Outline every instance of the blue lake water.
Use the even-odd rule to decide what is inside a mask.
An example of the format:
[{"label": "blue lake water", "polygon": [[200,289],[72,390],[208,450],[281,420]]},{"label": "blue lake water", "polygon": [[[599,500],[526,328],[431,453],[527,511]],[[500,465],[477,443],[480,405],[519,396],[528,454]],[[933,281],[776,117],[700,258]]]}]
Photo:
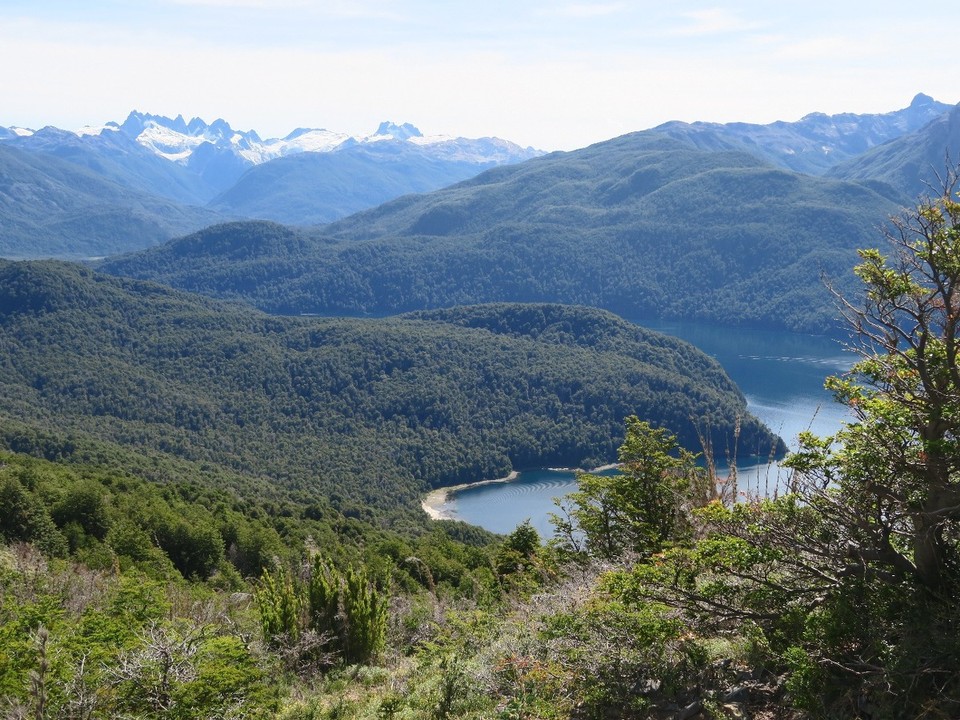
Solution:
[{"label": "blue lake water", "polygon": [[[823,337],[784,332],[714,327],[692,323],[645,322],[640,318],[637,323],[689,341],[718,360],[747,397],[749,410],[783,438],[790,448],[795,448],[798,433],[808,429],[823,436],[835,432],[847,416],[846,408],[834,402],[831,394],[823,388],[824,378],[848,369],[854,358],[837,341]],[[553,499],[577,489],[573,471],[539,469],[523,472],[512,482],[478,485],[455,492],[443,509],[447,514],[495,532],[506,533],[528,518],[543,536],[550,536],[552,529],[547,514],[555,509]],[[738,487],[744,492],[772,494],[784,482],[787,472],[759,457],[756,462],[748,463],[741,459],[738,465]]]}]

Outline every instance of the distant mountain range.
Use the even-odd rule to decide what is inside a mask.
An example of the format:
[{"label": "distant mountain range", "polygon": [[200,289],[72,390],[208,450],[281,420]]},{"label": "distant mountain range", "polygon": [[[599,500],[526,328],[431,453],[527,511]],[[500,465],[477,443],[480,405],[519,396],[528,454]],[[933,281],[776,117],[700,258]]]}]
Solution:
[{"label": "distant mountain range", "polygon": [[[88,153],[113,156],[116,161],[121,154],[134,154],[135,158],[124,157],[124,161],[143,162],[139,148],[148,155],[166,160],[185,170],[183,174],[200,180],[173,190],[174,199],[192,202],[206,202],[232,186],[247,169],[278,159],[304,153],[340,153],[377,145],[420,149],[423,156],[439,161],[484,168],[521,161],[543,153],[495,138],[472,139],[444,136],[424,136],[414,125],[383,122],[372,135],[354,136],[324,129],[298,128],[283,138],[261,139],[256,131],[235,131],[223,118],[208,124],[198,117],[186,122],[182,115],[172,118],[133,111],[123,123],[110,122],[98,127],[85,127],[75,132],[49,127],[36,131],[20,128],[0,128],[0,139],[22,149],[37,150],[80,159],[84,150]],[[170,191],[162,184],[153,191],[165,196]],[[188,189],[190,195],[184,196],[181,189]]]},{"label": "distant mountain range", "polygon": [[[821,331],[834,325],[835,309],[820,279],[824,274],[848,292],[857,286],[850,272],[857,248],[879,244],[878,227],[942,172],[944,156],[960,148],[960,110],[919,94],[906,109],[880,115],[811,115],[794,124],[669,125],[628,135],[573,152],[550,154],[476,174],[477,166],[453,166],[467,155],[446,142],[427,142],[410,126],[383,125],[373,137],[339,141],[339,150],[312,152],[304,148],[331,147],[337,140],[317,131],[294,132],[282,142],[260,141],[254,133],[233,133],[226,123],[157,119],[136,114],[114,129],[93,133],[10,131],[0,150],[3,254],[100,255],[160,244],[164,236],[212,226],[144,253],[103,263],[108,272],[154,279],[204,294],[244,299],[272,313],[381,314],[478,302],[537,301],[594,305],[635,317],[676,317]],[[148,191],[153,183],[187,196],[202,182],[201,160],[212,178],[218,163],[252,163],[251,148],[261,160],[270,152],[287,154],[249,168],[236,183],[197,211]],[[299,230],[260,222],[211,225],[219,218],[261,217],[314,222],[364,206],[372,208],[321,227]],[[810,166],[838,157],[842,162],[813,174],[788,167],[805,156]],[[427,194],[409,195],[411,186],[422,190],[432,181],[448,186]],[[460,171],[472,178],[450,186]],[[403,196],[381,205],[379,198]]]},{"label": "distant mountain range", "polygon": [[670,122],[654,128],[658,132],[686,141],[703,150],[737,150],[749,152],[782,168],[810,174],[825,174],[835,165],[847,161],[891,140],[918,130],[950,111],[953,106],[939,102],[924,94],[917,94],[907,108],[881,114],[836,114],[812,113],[795,122],[776,122],[763,125],[744,123],[721,124],[705,122],[688,123]]},{"label": "distant mountain range", "polygon": [[[80,200],[53,201],[43,213],[26,206],[0,219],[0,231],[8,238],[0,243],[0,254],[25,257],[54,255],[64,257],[97,255],[146,247],[219,220],[248,217],[298,224],[325,223],[405,194],[438,189],[498,165],[519,162],[542,153],[496,138],[467,139],[443,136],[425,137],[414,125],[383,122],[373,135],[354,137],[326,130],[300,128],[281,139],[262,140],[255,131],[235,132],[225,120],[208,123],[132,112],[125,121],[73,132],[48,126],[36,131],[20,128],[0,128],[0,148],[12,151],[0,157],[0,201],[16,202],[17,194],[45,195],[50,185],[58,185],[68,162],[74,169],[111,185],[90,213],[118,217],[115,230],[103,222],[85,227],[61,216],[60,206],[75,208],[85,204]],[[201,212],[181,207],[154,217],[140,196],[154,196],[153,201],[205,209]],[[5,171],[8,164],[30,164],[34,175],[29,178]],[[89,183],[80,182],[76,189],[82,195]],[[134,232],[138,224],[157,231]]]},{"label": "distant mountain range", "polygon": [[[916,200],[916,188],[943,170],[944,149],[960,148],[960,107],[950,107],[917,130],[906,131],[941,105],[919,95],[907,110],[880,116],[861,116],[862,122],[819,119],[822,137],[831,134],[824,128],[870,128],[869,137],[856,141],[867,147],[882,134],[904,133],[838,165],[826,177],[777,167],[765,153],[746,151],[744,127],[714,126],[710,133],[730,147],[704,147],[705,132],[666,132],[661,128],[634,133],[569,153],[556,153],[488,171],[477,177],[431,193],[403,197],[319,228],[299,231],[276,225],[249,222],[220,225],[132,256],[110,259],[99,266],[108,272],[155,280],[209,295],[242,299],[272,313],[382,314],[481,302],[559,302],[604,307],[631,318],[668,317],[751,324],[820,332],[836,327],[837,311],[822,279],[848,294],[858,289],[852,271],[858,248],[879,245],[878,226]],[[809,117],[794,137],[814,135]],[[856,140],[849,136],[833,145],[850,151]],[[749,126],[755,138],[767,137],[761,126]]]}]

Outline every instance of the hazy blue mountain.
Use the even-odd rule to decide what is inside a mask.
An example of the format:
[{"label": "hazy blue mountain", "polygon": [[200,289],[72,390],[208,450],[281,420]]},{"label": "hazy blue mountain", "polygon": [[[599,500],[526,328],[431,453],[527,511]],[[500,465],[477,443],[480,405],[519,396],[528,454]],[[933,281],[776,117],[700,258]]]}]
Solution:
[{"label": "hazy blue mountain", "polygon": [[948,112],[952,106],[938,102],[925,94],[917,94],[907,108],[882,114],[860,114],[846,113],[831,115],[812,113],[795,122],[780,121],[768,124],[732,123],[724,124],[704,122],[689,123],[669,122],[654,129],[705,150],[738,150],[748,152],[786,169],[813,174],[823,174],[835,165],[861,154],[890,140],[915,131]]},{"label": "hazy blue mountain", "polygon": [[73,163],[102,178],[136,191],[168,198],[184,204],[201,205],[213,195],[202,178],[182,165],[166,160],[121,132],[111,131],[82,135],[52,127],[47,127],[27,135],[11,135],[3,141],[7,145],[24,151],[48,154]]},{"label": "hazy blue mountain", "polygon": [[279,231],[275,225],[226,225],[130,257],[113,259],[101,265],[109,272],[159,280],[182,288],[214,295],[244,298],[269,311],[283,313],[386,313],[482,302],[558,302],[605,307],[630,317],[663,316],[825,331],[832,327],[836,312],[821,276],[850,289],[856,248],[876,245],[878,224],[899,208],[893,200],[862,185],[783,171],[746,153],[697,150],[686,143],[651,131],[631,134],[570,153],[556,153],[517,165],[495,168],[473,179],[427,195],[404,197],[309,233],[289,231],[291,247],[265,257],[252,252],[240,260],[209,249],[235,245],[229,238],[243,236],[242,246],[257,248],[257,236],[275,237]]},{"label": "hazy blue mountain", "polygon": [[112,122],[74,132],[49,127],[36,131],[1,128],[0,142],[28,151],[55,155],[131,189],[192,205],[205,205],[217,197],[211,207],[235,216],[270,219],[299,224],[327,222],[405,194],[438,189],[497,165],[518,162],[541,154],[537,151],[494,138],[467,139],[442,136],[426,137],[412,124],[381,123],[374,134],[354,137],[325,129],[299,128],[283,138],[263,139],[254,131],[237,131],[221,118],[209,124],[198,118],[171,118],[134,111],[121,123]]},{"label": "hazy blue mountain", "polygon": [[837,165],[828,172],[829,176],[841,179],[886,184],[906,203],[912,203],[918,196],[940,192],[947,167],[957,168],[960,164],[960,104],[918,130],[890,141],[867,152]]},{"label": "hazy blue mountain", "polygon": [[112,181],[94,170],[46,152],[28,152],[0,143],[0,255],[8,257],[89,257],[147,247],[222,220],[222,216],[208,210],[186,207],[174,201],[147,194]]},{"label": "hazy blue mountain", "polygon": [[439,157],[434,149],[401,141],[351,145],[332,152],[306,152],[279,158],[248,170],[235,185],[212,201],[208,206],[226,215],[265,219],[292,224],[314,224],[327,223],[358,211],[371,208],[403,195],[436,190],[474,176],[497,163],[493,160],[482,162],[477,157]]},{"label": "hazy blue mountain", "polygon": [[255,131],[236,131],[222,118],[208,124],[198,117],[186,122],[181,114],[174,118],[132,111],[122,124],[109,123],[100,130],[101,135],[119,134],[140,147],[149,154],[176,167],[196,179],[201,189],[193,199],[196,204],[203,204],[232,185],[242,174],[259,160],[259,155],[255,150],[251,155],[249,150],[261,141]]}]

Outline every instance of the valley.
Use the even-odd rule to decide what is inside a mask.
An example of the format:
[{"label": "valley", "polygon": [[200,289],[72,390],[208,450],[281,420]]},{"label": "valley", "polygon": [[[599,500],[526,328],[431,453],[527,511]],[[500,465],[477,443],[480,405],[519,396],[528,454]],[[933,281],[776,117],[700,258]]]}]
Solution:
[{"label": "valley", "polygon": [[[546,153],[494,138],[425,137],[413,125],[386,123],[366,137],[307,127],[267,141],[227,123],[144,114],[79,131],[0,129],[0,349],[0,706],[10,717],[376,719],[782,718],[875,717],[952,717],[960,702],[956,630],[958,574],[956,293],[960,287],[956,167],[946,165],[944,193],[916,201],[945,147],[960,146],[960,110],[921,94],[902,110],[860,115],[811,113],[795,123],[668,123],[569,151]],[[453,516],[430,519],[420,504],[427,492],[519,473],[528,482],[460,488]],[[596,468],[616,463],[622,471],[562,479],[536,468]],[[543,511],[558,491],[566,496],[553,521]],[[728,459],[741,468],[737,485],[724,479]]]}]

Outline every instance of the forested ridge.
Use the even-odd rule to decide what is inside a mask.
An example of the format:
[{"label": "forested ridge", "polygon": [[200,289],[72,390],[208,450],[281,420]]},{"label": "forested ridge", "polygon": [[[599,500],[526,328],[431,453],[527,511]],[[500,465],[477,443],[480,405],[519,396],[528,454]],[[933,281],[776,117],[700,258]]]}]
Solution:
[{"label": "forested ridge", "polygon": [[[687,446],[696,447],[703,432],[720,452],[734,446],[733,427],[740,417],[740,452],[767,455],[779,442],[746,412],[744,398],[715,362],[685,343],[635,327],[602,311],[554,306],[498,306],[404,318],[366,319],[281,318],[172,291],[156,285],[98,275],[78,266],[49,262],[0,265],[0,337],[5,416],[47,430],[57,430],[209,464],[332,499],[339,509],[410,511],[418,495],[431,486],[503,476],[513,469],[542,465],[595,466],[614,459],[623,417],[636,413],[678,432]],[[472,314],[486,326],[464,327],[457,321]]]},{"label": "forested ridge", "polygon": [[[556,153],[513,166],[494,169],[450,188],[420,196],[407,196],[318,229],[284,230],[272,224],[230,224],[214,227],[138,254],[106,260],[99,266],[107,272],[164,282],[183,289],[221,297],[242,298],[272,313],[381,314],[483,302],[557,302],[603,307],[628,317],[670,317],[824,332],[837,327],[836,312],[821,277],[849,290],[849,268],[878,225],[898,207],[894,191],[780,170],[743,152],[707,152],[651,131],[632,134],[569,153]],[[259,241],[269,247],[282,235],[290,239],[278,254],[256,251]],[[240,257],[234,250],[240,245],[250,250]]]}]

